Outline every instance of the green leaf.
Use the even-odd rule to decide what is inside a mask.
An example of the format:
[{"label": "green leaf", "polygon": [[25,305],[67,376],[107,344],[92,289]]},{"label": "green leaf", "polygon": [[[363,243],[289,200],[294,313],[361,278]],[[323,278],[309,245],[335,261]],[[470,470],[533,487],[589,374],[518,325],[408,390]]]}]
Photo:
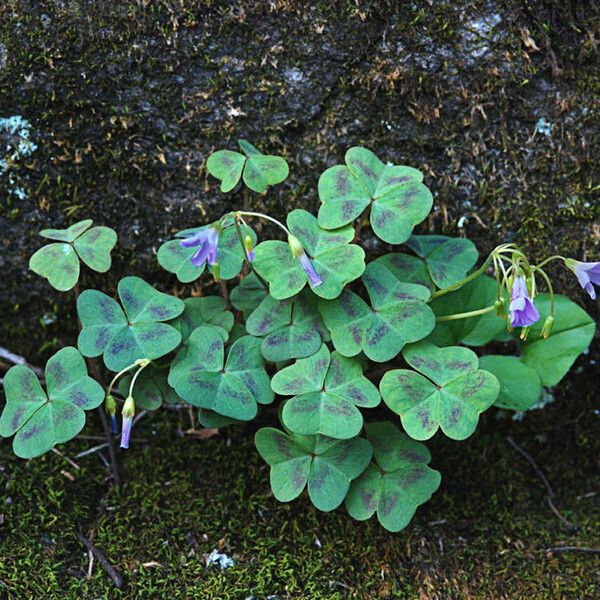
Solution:
[{"label": "green leaf", "polygon": [[540,397],[542,389],[540,378],[536,371],[524,364],[520,358],[515,356],[487,355],[480,358],[479,363],[480,367],[490,372],[498,379],[500,386],[499,393],[494,405],[501,408],[518,411],[527,410],[537,403]]},{"label": "green leaf", "polygon": [[428,501],[439,486],[441,479],[440,473],[427,466],[431,459],[430,453],[424,445],[410,438],[390,422],[374,422],[367,425],[367,437],[373,447],[373,456],[374,460],[360,477],[354,480],[345,501],[345,505],[350,515],[357,520],[366,520],[376,512],[380,524],[389,531],[397,532],[405,528],[411,520],[418,506]]},{"label": "green leaf", "polygon": [[372,453],[371,445],[367,440],[358,437],[348,440],[329,440],[320,436],[309,438],[287,434],[274,428],[262,428],[256,434],[255,441],[259,454],[271,466],[270,481],[274,496],[283,503],[298,497],[308,484],[308,494],[315,507],[323,511],[331,511],[338,507],[343,501],[350,487],[350,482],[362,473],[370,461]]},{"label": "green leaf", "polygon": [[[506,329],[506,321],[493,312],[479,316],[438,323],[429,340],[436,345],[442,345],[463,344],[473,346],[481,346],[490,342],[499,334]],[[441,316],[477,310],[494,304],[497,298],[498,289],[496,281],[483,274],[456,291],[445,294],[431,301],[430,306],[436,316]]]},{"label": "green leaf", "polygon": [[118,294],[130,324],[169,321],[179,315],[184,311],[184,304],[179,298],[160,292],[141,278],[130,276],[120,280],[118,286]]},{"label": "green leaf", "polygon": [[424,220],[431,209],[433,200],[431,193],[422,183],[423,176],[418,170],[405,166],[397,166],[383,163],[370,151],[364,148],[354,147],[347,151],[345,158],[346,166],[337,166],[329,168],[321,175],[318,185],[319,196],[322,203],[318,217],[320,225],[326,229],[335,229],[350,223],[359,216],[369,206],[371,207],[370,220],[374,232],[381,239],[389,243],[397,244],[405,242],[409,237],[414,226]]},{"label": "green leaf", "polygon": [[257,308],[261,301],[267,296],[268,292],[262,283],[254,273],[250,273],[241,280],[239,285],[233,288],[230,294],[230,300],[233,307],[238,310],[243,311],[251,311]]},{"label": "green leaf", "polygon": [[372,262],[382,264],[400,281],[420,284],[433,290],[435,287],[428,270],[425,261],[418,257],[411,255],[400,253],[390,253],[380,257]]},{"label": "green leaf", "polygon": [[116,301],[96,290],[86,290],[80,296],[77,303],[78,314],[83,327],[78,339],[78,346],[84,356],[94,357],[104,353],[104,363],[110,370],[119,371],[141,358],[156,359],[167,354],[177,347],[181,340],[181,334],[171,326],[161,322],[175,318],[182,312],[185,306],[181,299],[159,292],[138,277],[126,277],[119,282],[118,290],[126,315]]},{"label": "green leaf", "polygon": [[218,330],[223,342],[227,341],[234,322],[234,317],[232,313],[226,310],[226,304],[223,298],[219,296],[209,296],[205,297],[195,297],[184,299],[184,310],[181,315],[169,323],[181,333],[183,343],[186,343],[193,331],[198,327],[202,325],[211,325]]},{"label": "green leaf", "polygon": [[200,408],[198,412],[198,420],[203,427],[219,429],[232,424],[240,424],[244,422],[229,417],[225,417],[215,412],[208,409],[204,409]]},{"label": "green leaf", "polygon": [[408,246],[424,261],[431,281],[439,288],[445,288],[463,279],[475,264],[479,255],[474,244],[468,239],[434,235],[425,236],[411,236],[407,242]]},{"label": "green leaf", "polygon": [[[326,231],[319,226],[315,217],[306,211],[297,208],[289,214],[287,220],[289,229],[301,242],[317,273],[321,276],[323,283],[317,287],[311,287],[314,293],[320,297],[330,299],[339,296],[345,285],[359,277],[365,269],[363,248],[348,243],[353,239],[354,231],[350,226],[333,231]],[[308,278],[301,265],[299,259],[293,256],[288,244],[277,241],[266,241],[258,245],[255,251],[255,270],[270,283],[270,295],[279,300],[286,299],[300,292],[307,283]]]},{"label": "green leaf", "polygon": [[[161,369],[148,365],[141,371],[136,380],[132,392],[136,406],[146,410],[155,410],[161,407],[163,403],[172,404],[179,402],[180,399],[172,388],[169,386],[167,381],[168,369]],[[132,375],[128,374],[120,380],[119,387],[119,391],[123,397],[127,397],[129,393]]]},{"label": "green leaf", "polygon": [[247,187],[258,193],[264,192],[268,186],[277,184],[286,179],[289,173],[289,167],[284,159],[276,156],[264,155],[251,144],[244,140],[238,140],[239,144],[246,156],[234,151],[224,150],[217,151],[210,155],[207,161],[207,168],[209,173],[221,181],[221,192],[229,192],[237,185],[243,172],[243,180]]},{"label": "green leaf", "polygon": [[267,295],[248,318],[246,324],[248,332],[252,335],[262,337],[261,351],[265,359],[271,362],[277,362],[309,356],[315,353],[321,346],[324,327],[319,312],[303,296],[293,300],[278,301]]},{"label": "green leaf", "polygon": [[45,369],[48,397],[43,391],[36,376],[28,367],[16,366],[10,369],[6,375],[3,382],[6,399],[6,405],[0,417],[0,435],[7,438],[14,433],[13,448],[16,455],[22,458],[31,458],[43,454],[56,444],[68,441],[80,432],[85,423],[84,410],[89,410],[100,405],[104,398],[104,390],[97,382],[88,376],[84,359],[75,348],[65,347],[50,358]]},{"label": "green leaf", "polygon": [[[230,280],[237,276],[241,270],[245,259],[245,255],[240,244],[235,227],[230,226],[223,229],[219,236],[217,255],[217,261],[219,265],[219,278],[225,280]],[[255,232],[249,226],[247,232],[255,246],[257,239]],[[213,272],[213,267],[208,268]]]},{"label": "green leaf", "polygon": [[544,340],[540,335],[543,324],[550,312],[550,302],[548,294],[541,294],[535,298],[535,303],[540,313],[540,320],[532,327],[527,339],[521,346],[523,362],[537,371],[543,384],[547,386],[553,386],[561,381],[573,364],[577,357],[589,347],[595,332],[595,322],[582,308],[566,297],[561,295],[555,295],[555,322],[550,336]]},{"label": "green leaf", "polygon": [[213,153],[208,157],[207,164],[207,171],[222,182],[220,188],[222,192],[226,193],[232,190],[240,180],[246,159],[241,153],[228,150],[220,150]]},{"label": "green leaf", "polygon": [[96,290],[84,290],[77,299],[77,312],[83,327],[78,338],[78,348],[85,357],[96,357],[102,354],[111,338],[117,333],[127,326],[127,319],[118,303],[107,295]]},{"label": "green leaf", "polygon": [[354,437],[360,432],[363,422],[362,414],[356,406],[373,407],[379,405],[380,397],[376,387],[363,376],[361,364],[358,360],[344,357],[335,352],[331,356],[326,345],[322,345],[321,349],[311,357],[297,360],[294,364],[279,371],[271,380],[271,387],[277,394],[294,396],[284,405],[281,417],[284,424],[290,431],[302,435],[320,434],[337,439],[348,439]]},{"label": "green leaf", "polygon": [[346,356],[353,356],[362,351],[372,360],[379,362],[385,362],[396,356],[405,344],[422,339],[432,331],[435,323],[433,312],[425,302],[429,297],[430,293],[428,289],[416,284],[400,282],[393,274],[380,263],[375,262],[368,265],[362,279],[370,296],[371,308],[353,292],[344,291],[338,299],[331,302],[322,302],[319,307],[326,326],[331,332],[332,340],[337,351]]},{"label": "green leaf", "polygon": [[79,257],[84,263],[97,272],[107,272],[111,266],[111,252],[117,242],[117,235],[115,231],[108,227],[100,226],[89,229],[75,239],[73,245]]},{"label": "green leaf", "polygon": [[206,263],[199,267],[192,264],[191,260],[198,247],[186,248],[182,248],[180,244],[182,240],[176,239],[163,243],[160,247],[157,254],[157,259],[161,267],[167,271],[175,274],[178,280],[182,283],[188,283],[194,281],[204,272]]},{"label": "green leaf", "polygon": [[41,248],[32,255],[29,262],[29,268],[37,274],[47,279],[51,286],[60,291],[67,291],[73,288],[77,282],[79,277],[80,267],[79,261],[76,253],[71,245],[67,243],[52,243]]},{"label": "green leaf", "polygon": [[456,440],[466,439],[475,431],[480,414],[493,404],[499,394],[499,382],[490,372],[478,369],[478,359],[474,352],[466,348],[456,347],[438,348],[427,342],[420,342],[404,348],[403,355],[408,364],[419,372],[402,369],[388,371],[381,380],[380,389],[384,401],[392,411],[400,415],[404,429],[413,438],[419,440],[430,439],[440,427],[447,436]]},{"label": "green leaf", "polygon": [[84,232],[92,226],[93,222],[90,218],[76,223],[65,229],[45,229],[40,232],[40,236],[50,239],[69,243],[72,242]]},{"label": "green leaf", "polygon": [[168,379],[169,383],[184,400],[200,408],[209,409],[223,416],[246,421],[255,417],[258,411],[257,403],[270,403],[274,396],[269,388],[269,378],[264,369],[264,362],[260,353],[260,340],[247,336],[239,339],[230,347],[227,362],[224,367],[224,347],[218,331],[210,326],[202,326],[194,330],[189,339],[185,355],[172,364]]}]

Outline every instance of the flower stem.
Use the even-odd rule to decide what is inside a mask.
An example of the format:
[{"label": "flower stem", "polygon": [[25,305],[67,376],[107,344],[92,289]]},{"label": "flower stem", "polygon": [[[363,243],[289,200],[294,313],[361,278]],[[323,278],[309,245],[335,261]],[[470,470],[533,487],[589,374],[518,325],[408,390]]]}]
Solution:
[{"label": "flower stem", "polygon": [[460,288],[480,275],[484,273],[487,268],[492,261],[496,251],[493,251],[488,257],[481,267],[472,273],[461,280],[451,285],[436,292],[432,293],[430,300],[436,298]]},{"label": "flower stem", "polygon": [[138,369],[133,376],[129,387],[129,396],[132,396],[133,392],[133,389],[137,378],[143,369],[150,364],[150,360],[140,365]]},{"label": "flower stem", "polygon": [[268,220],[272,222],[282,229],[288,236],[292,234],[280,221],[262,213],[246,211],[237,211],[233,214],[240,215],[251,216]]},{"label": "flower stem", "polygon": [[552,285],[550,279],[546,273],[538,266],[534,267],[533,271],[539,272],[542,277],[547,285],[548,291],[550,298],[550,316],[554,317],[555,311],[555,297]]},{"label": "flower stem", "polygon": [[565,261],[563,260],[567,260],[562,256],[560,255],[554,255],[547,258],[537,265],[534,267],[539,269],[551,261],[559,259]]},{"label": "flower stem", "polygon": [[240,243],[245,260],[246,263],[250,269],[264,288],[266,291],[268,288],[268,286],[264,279],[258,274],[248,256],[248,252],[245,245],[240,225],[240,220],[244,220],[240,217],[235,219],[235,224],[237,236]]},{"label": "flower stem", "polygon": [[496,308],[495,304],[490,306],[480,309],[472,311],[442,316],[436,317],[436,321],[439,322],[457,320],[482,315],[494,311]]}]

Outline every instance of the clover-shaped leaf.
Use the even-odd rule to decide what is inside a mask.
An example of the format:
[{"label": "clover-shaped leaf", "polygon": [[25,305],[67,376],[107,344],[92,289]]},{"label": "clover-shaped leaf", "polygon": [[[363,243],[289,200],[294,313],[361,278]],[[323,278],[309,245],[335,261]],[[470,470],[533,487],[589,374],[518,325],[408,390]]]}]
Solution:
[{"label": "clover-shaped leaf", "polygon": [[223,298],[219,296],[207,296],[205,297],[194,297],[183,299],[184,307],[183,312],[175,319],[170,324],[178,330],[181,334],[183,344],[185,345],[196,328],[203,325],[210,325],[214,327],[218,330],[223,342],[227,341],[234,322],[234,317],[232,313],[226,310],[226,304]]},{"label": "clover-shaped leaf", "polygon": [[362,278],[371,300],[371,307],[357,295],[346,289],[339,298],[330,302],[321,302],[319,307],[326,326],[331,332],[332,340],[337,351],[344,356],[353,356],[362,351],[372,360],[379,362],[385,362],[395,357],[406,343],[417,341],[427,336],[433,329],[435,322],[434,314],[425,302],[430,296],[429,290],[421,285],[401,282],[386,268],[382,264],[375,262],[368,265]]},{"label": "clover-shaped leaf", "polygon": [[567,297],[560,295],[555,295],[555,321],[550,335],[546,340],[540,337],[542,327],[547,317],[550,313],[550,299],[548,294],[543,293],[534,298],[540,314],[540,319],[531,329],[526,341],[521,344],[522,359],[525,364],[537,371],[543,384],[547,386],[556,385],[567,373],[578,356],[588,348],[594,336],[595,330],[595,321],[579,306]]},{"label": "clover-shaped leaf", "polygon": [[285,180],[290,172],[286,161],[280,157],[263,154],[251,144],[244,140],[237,140],[244,154],[228,150],[220,150],[211,154],[207,161],[207,168],[210,174],[221,181],[221,192],[230,192],[237,184],[242,176],[247,187],[258,193],[264,192],[269,185],[275,185]]},{"label": "clover-shaped leaf", "polygon": [[[487,344],[502,332],[506,330],[506,321],[494,312],[490,312],[483,315],[450,321],[438,322],[428,341],[438,345],[451,345],[460,343],[471,346],[479,346]],[[455,291],[433,299],[429,305],[437,317],[481,309],[494,304],[498,295],[498,286],[494,278],[482,275]]]},{"label": "clover-shaped leaf", "polygon": [[[167,381],[168,369],[164,368],[157,368],[151,365],[147,365],[136,378],[132,392],[136,405],[145,410],[155,410],[159,408],[164,404],[174,404],[181,400],[175,392],[169,385]],[[119,391],[123,397],[127,397],[129,393],[132,375],[128,374],[120,380],[119,387]]]},{"label": "clover-shaped leaf", "polygon": [[264,369],[264,360],[260,351],[260,340],[251,336],[242,337],[232,344],[225,363],[224,343],[218,332],[214,327],[208,325],[196,328],[190,336],[186,353],[183,357],[172,364],[168,378],[169,383],[181,398],[194,406],[211,410],[223,416],[246,421],[255,417],[258,411],[258,404],[269,404],[274,399],[269,377]]},{"label": "clover-shaped leaf", "polygon": [[288,502],[299,496],[308,484],[308,495],[314,506],[321,511],[330,511],[340,506],[348,492],[351,481],[360,475],[368,465],[372,454],[372,449],[368,440],[358,437],[347,440],[339,440],[318,436],[300,436],[286,433],[274,428],[267,427],[259,430],[254,439],[260,456],[270,465],[270,482],[274,497],[283,502]]},{"label": "clover-shaped leaf", "polygon": [[[191,261],[192,257],[198,249],[198,247],[182,248],[180,244],[182,238],[192,235],[209,226],[204,226],[184,230],[175,235],[178,239],[171,240],[161,245],[157,254],[158,263],[167,271],[175,274],[178,280],[183,283],[188,283],[194,281],[205,271],[206,263],[199,267],[194,266]],[[229,226],[223,228],[219,235],[216,260],[219,266],[219,278],[225,280],[231,280],[240,273],[244,260],[244,254],[234,227]],[[255,245],[256,242],[256,233],[248,226],[247,231]],[[214,268],[209,266],[209,270],[213,272]]]},{"label": "clover-shaped leaf", "polygon": [[418,506],[428,501],[439,486],[441,479],[440,473],[427,466],[431,459],[428,449],[421,443],[410,438],[390,422],[375,422],[367,424],[367,439],[371,442],[373,449],[373,461],[362,475],[353,481],[345,502],[349,515],[358,520],[366,520],[376,512],[381,525],[390,531],[397,532],[405,528],[411,520]]},{"label": "clover-shaped leaf", "polygon": [[415,252],[416,256],[399,253],[393,253],[382,256],[375,262],[381,262],[401,281],[405,281],[422,284],[432,289],[448,287],[464,278],[468,272],[476,263],[478,255],[475,245],[468,239],[434,235],[411,236],[406,244]]},{"label": "clover-shaped leaf", "polygon": [[520,411],[527,410],[536,404],[540,398],[542,387],[539,375],[534,369],[526,365],[519,356],[485,355],[479,359],[479,366],[490,372],[498,379],[500,386],[499,393],[494,403],[495,406],[506,409]]},{"label": "clover-shaped leaf", "polygon": [[219,429],[234,424],[241,424],[243,421],[224,416],[209,409],[200,408],[198,411],[198,420],[201,425],[206,428],[210,428]]},{"label": "clover-shaped leaf", "polygon": [[379,160],[373,152],[361,147],[352,147],[346,153],[345,158],[346,166],[340,165],[329,168],[321,175],[318,185],[318,193],[322,203],[318,215],[319,224],[326,229],[334,229],[348,224],[361,215],[366,208],[370,206],[370,221],[372,229],[379,238],[391,244],[400,244],[408,239],[414,226],[423,221],[431,210],[433,199],[431,193],[422,182],[423,176],[421,172],[411,167],[386,164]]},{"label": "clover-shaped leaf", "polygon": [[108,271],[111,265],[110,253],[117,241],[117,236],[114,230],[103,226],[90,228],[93,221],[88,219],[75,224],[65,230],[53,229],[47,229],[40,232],[42,236],[59,242],[46,245],[41,248],[31,256],[29,266],[35,273],[48,279],[51,286],[60,291],[66,291],[74,287],[79,278],[80,268],[79,258],[95,271],[102,272]]},{"label": "clover-shaped leaf", "polygon": [[380,397],[376,386],[363,376],[360,361],[342,356],[336,352],[330,353],[327,347],[324,343],[318,352],[307,358],[297,360],[294,364],[279,371],[272,379],[271,387],[279,395],[295,396],[285,403],[281,416],[284,426],[296,434],[307,435],[321,434],[336,439],[350,439],[360,432],[363,422],[362,414],[357,407],[375,407],[380,403]]},{"label": "clover-shaped leaf", "polygon": [[[332,231],[326,231],[319,226],[315,217],[306,211],[299,209],[290,212],[287,218],[288,228],[300,241],[315,270],[323,282],[316,287],[311,286],[314,293],[323,298],[331,299],[339,296],[346,284],[358,278],[363,272],[365,268],[364,260],[365,254],[363,249],[351,243],[355,231],[349,226]],[[294,257],[288,244],[280,241],[269,240],[256,246],[254,265],[257,272],[269,282],[271,296],[278,300],[283,300],[300,292],[309,280],[298,258]]]},{"label": "clover-shaped leaf", "polygon": [[50,358],[45,369],[47,396],[33,371],[26,366],[18,365],[11,368],[4,377],[3,385],[6,397],[6,404],[0,418],[0,436],[8,437],[16,433],[13,443],[14,454],[22,458],[29,458],[41,455],[57,444],[66,442],[76,436],[85,424],[85,411],[99,406],[104,398],[104,391],[100,384],[88,376],[85,362],[80,353],[73,347],[65,347]]},{"label": "clover-shaped leaf", "polygon": [[456,440],[466,439],[475,431],[480,414],[493,404],[499,393],[499,382],[492,373],[479,369],[477,355],[467,348],[454,346],[440,349],[426,341],[407,346],[402,352],[407,363],[419,372],[403,369],[387,371],[380,382],[380,390],[384,401],[391,410],[400,415],[403,427],[412,438],[422,440],[431,438],[440,427],[447,436]]},{"label": "clover-shaped leaf", "polygon": [[170,295],[160,292],[138,277],[125,277],[118,283],[118,292],[123,308],[116,301],[105,294],[96,290],[85,290],[78,298],[77,309],[82,328],[78,341],[78,348],[84,356],[95,357],[103,354],[104,363],[111,371],[119,371],[142,358],[155,359],[165,355],[178,346],[181,340],[181,334],[173,327],[163,322],[173,319],[183,312],[185,305],[181,300]]},{"label": "clover-shaped leaf", "polygon": [[323,340],[329,339],[328,333],[324,326],[320,315],[315,305],[311,303],[307,295],[303,295],[297,298],[279,301],[267,295],[247,319],[246,328],[251,335],[262,337],[261,350],[265,359],[271,362],[285,361],[294,358],[300,358],[312,355],[319,349]]},{"label": "clover-shaped leaf", "polygon": [[230,300],[233,307],[238,310],[243,311],[252,311],[257,308],[263,299],[267,296],[268,292],[265,286],[254,273],[248,273],[240,282],[237,286],[233,288],[230,294]]}]

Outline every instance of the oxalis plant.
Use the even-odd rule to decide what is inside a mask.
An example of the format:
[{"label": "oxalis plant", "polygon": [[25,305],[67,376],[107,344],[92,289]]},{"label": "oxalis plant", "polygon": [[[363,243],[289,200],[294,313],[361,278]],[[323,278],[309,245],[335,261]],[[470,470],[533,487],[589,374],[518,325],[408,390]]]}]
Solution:
[{"label": "oxalis plant", "polygon": [[[3,379],[6,403],[0,419],[0,435],[13,436],[13,452],[24,459],[37,456],[76,436],[85,424],[86,412],[103,404],[124,449],[128,447],[135,410],[156,410],[164,404],[187,404],[198,409],[198,422],[207,428],[220,428],[250,421],[262,411],[279,418],[280,426],[260,428],[255,437],[257,450],[269,466],[273,496],[287,503],[306,490],[313,505],[328,512],[344,504],[350,516],[362,521],[376,515],[383,528],[399,532],[440,485],[440,473],[429,466],[432,456],[423,442],[439,434],[460,442],[473,434],[482,413],[494,406],[520,412],[538,404],[543,387],[557,385],[594,336],[595,324],[585,311],[566,297],[555,294],[544,266],[558,260],[571,270],[593,299],[600,280],[600,262],[586,263],[554,255],[534,264],[515,243],[500,244],[478,264],[478,251],[469,239],[413,234],[413,228],[426,218],[434,201],[418,169],[383,162],[370,150],[356,146],[348,150],[343,164],[326,169],[317,183],[321,204],[317,216],[299,208],[290,211],[284,224],[268,214],[246,210],[227,212],[218,221],[182,231],[159,248],[157,261],[183,284],[193,283],[208,270],[222,293],[180,298],[163,292],[136,276],[121,278],[115,295],[93,289],[77,290],[81,262],[100,273],[109,270],[116,233],[83,220],[64,230],[43,230],[40,235],[54,241],[31,256],[30,268],[59,290],[75,289],[81,329],[76,346],[63,348],[48,360],[42,379],[26,366],[13,366]],[[247,141],[239,140],[241,152],[220,149],[208,158],[207,171],[221,182],[221,192],[236,192],[242,187],[258,194],[286,179],[289,167],[283,158],[265,155]],[[258,242],[254,227],[262,222],[279,237]],[[378,251],[365,252],[363,240]],[[498,354],[485,353],[491,342]]]}]

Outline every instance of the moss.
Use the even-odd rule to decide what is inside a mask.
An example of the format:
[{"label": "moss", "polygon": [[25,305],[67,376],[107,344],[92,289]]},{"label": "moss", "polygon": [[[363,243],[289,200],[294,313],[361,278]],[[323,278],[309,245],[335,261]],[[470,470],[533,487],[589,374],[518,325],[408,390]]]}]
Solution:
[{"label": "moss", "polygon": [[[126,485],[121,491],[106,486],[105,472],[95,455],[77,460],[83,469],[76,471],[57,454],[26,462],[13,457],[6,442],[1,449],[0,484],[5,491],[4,520],[0,542],[0,582],[14,598],[34,597],[55,598],[236,598],[277,596],[281,598],[364,598],[397,597],[461,598],[520,597],[592,598],[600,594],[600,561],[597,557],[572,554],[549,556],[545,549],[556,545],[595,546],[600,525],[600,498],[593,493],[599,465],[600,420],[592,414],[593,392],[584,391],[584,378],[575,378],[548,409],[531,413],[522,424],[498,419],[490,412],[478,433],[462,444],[436,437],[431,444],[434,466],[443,473],[442,488],[417,514],[410,526],[399,534],[388,534],[374,521],[356,523],[341,509],[328,514],[317,512],[304,497],[290,504],[279,504],[269,493],[268,470],[252,448],[253,427],[224,429],[220,436],[203,442],[177,436],[175,413],[160,413],[146,417],[134,433],[151,443],[135,443],[123,458]],[[557,494],[556,502],[566,518],[578,525],[577,532],[566,531],[547,506],[545,490],[530,468],[505,441],[509,433],[533,455],[546,472]],[[128,580],[128,589],[118,592],[98,564],[87,579],[88,555],[75,537],[77,532],[87,533]],[[216,548],[234,558],[235,566],[224,571],[205,565],[205,556]],[[72,456],[94,442],[75,441],[62,449]],[[576,394],[581,400],[576,406],[568,403]],[[63,470],[73,474],[74,482],[62,475]]]}]

